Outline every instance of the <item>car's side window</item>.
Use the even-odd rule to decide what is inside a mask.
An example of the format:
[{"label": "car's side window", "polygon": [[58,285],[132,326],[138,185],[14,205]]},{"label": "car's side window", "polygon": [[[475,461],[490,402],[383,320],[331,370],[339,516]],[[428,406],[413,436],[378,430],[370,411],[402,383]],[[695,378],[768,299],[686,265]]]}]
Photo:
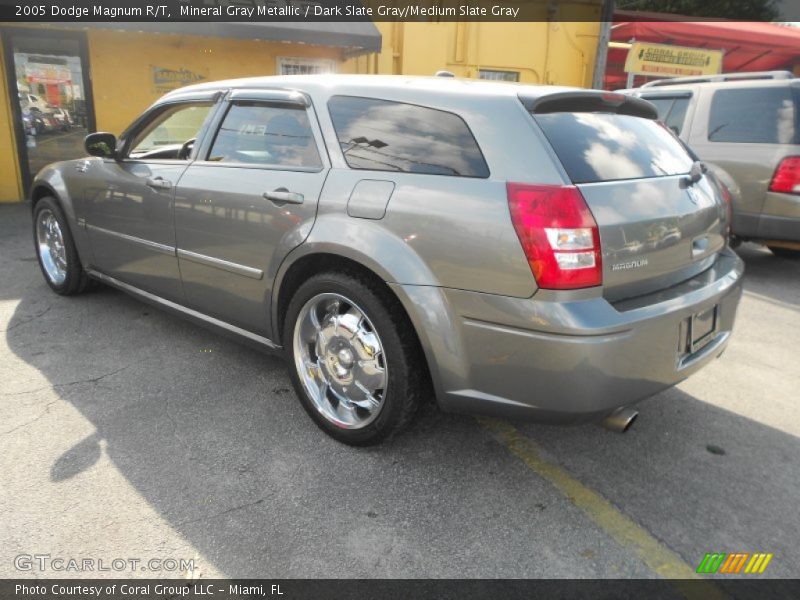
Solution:
[{"label": "car's side window", "polygon": [[328,106],[335,131],[347,164],[354,169],[360,169],[483,178],[489,177],[489,170],[478,144],[464,120],[456,114],[436,109],[411,104],[368,98],[345,96],[336,96],[329,99]]},{"label": "car's side window", "polygon": [[321,168],[322,164],[306,110],[300,107],[252,101],[235,101],[229,108],[216,135],[207,158],[210,162],[260,165],[281,168]]},{"label": "car's side window", "polygon": [[197,137],[214,105],[212,102],[198,102],[169,105],[158,111],[145,123],[138,129],[129,145],[130,150],[128,154],[129,158],[152,158],[182,160],[188,160],[192,144]]},{"label": "car's side window", "polygon": [[658,113],[658,118],[670,129],[677,135],[680,135],[684,122],[691,97],[687,96],[676,97],[672,96],[666,97],[662,96],[658,97],[645,97],[643,98],[655,105]]}]

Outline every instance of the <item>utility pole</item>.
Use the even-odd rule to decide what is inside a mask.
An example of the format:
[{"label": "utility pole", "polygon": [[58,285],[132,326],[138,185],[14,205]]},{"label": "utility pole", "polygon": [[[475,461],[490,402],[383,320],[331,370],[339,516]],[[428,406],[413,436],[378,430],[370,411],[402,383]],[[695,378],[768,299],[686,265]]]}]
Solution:
[{"label": "utility pole", "polygon": [[608,46],[610,39],[611,29],[613,21],[614,9],[614,0],[603,0],[601,11],[600,31],[594,67],[592,83],[592,88],[597,89],[603,89],[604,77],[606,71]]}]

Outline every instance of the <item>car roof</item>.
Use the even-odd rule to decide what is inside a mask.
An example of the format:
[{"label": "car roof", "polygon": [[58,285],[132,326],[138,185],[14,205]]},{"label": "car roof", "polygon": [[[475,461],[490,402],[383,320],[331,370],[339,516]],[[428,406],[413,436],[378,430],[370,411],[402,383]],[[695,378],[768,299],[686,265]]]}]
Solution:
[{"label": "car roof", "polygon": [[292,75],[256,77],[200,83],[180,88],[166,95],[163,99],[195,92],[235,89],[253,89],[276,88],[297,89],[313,94],[384,95],[400,90],[419,93],[421,97],[434,96],[526,97],[531,98],[567,91],[592,91],[572,87],[513,83],[449,77],[430,77],[391,75],[361,75],[320,74],[316,75]]},{"label": "car roof", "polygon": [[749,79],[722,81],[698,82],[684,82],[668,85],[632,88],[618,91],[618,93],[640,95],[645,94],[654,96],[661,95],[667,96],[682,93],[686,93],[698,89],[770,88],[775,87],[800,87],[800,78],[794,79]]}]

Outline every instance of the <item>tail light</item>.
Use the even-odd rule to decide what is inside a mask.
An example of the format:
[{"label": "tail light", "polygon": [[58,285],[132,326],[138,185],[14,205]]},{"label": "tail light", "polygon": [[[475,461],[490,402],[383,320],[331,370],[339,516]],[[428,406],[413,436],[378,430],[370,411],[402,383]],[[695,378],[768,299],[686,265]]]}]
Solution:
[{"label": "tail light", "polygon": [[512,222],[539,287],[547,289],[572,289],[596,286],[602,284],[602,266],[599,230],[596,222],[579,190],[572,186],[530,185],[508,182],[507,195]]},{"label": "tail light", "polygon": [[800,194],[800,156],[785,157],[777,168],[774,174],[769,187],[769,191],[796,194]]}]

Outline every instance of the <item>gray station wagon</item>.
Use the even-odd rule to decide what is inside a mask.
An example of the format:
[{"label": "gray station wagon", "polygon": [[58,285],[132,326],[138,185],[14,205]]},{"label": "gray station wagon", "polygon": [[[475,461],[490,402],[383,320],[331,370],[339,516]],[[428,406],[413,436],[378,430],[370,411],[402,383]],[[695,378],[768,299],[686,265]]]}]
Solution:
[{"label": "gray station wagon", "polygon": [[101,132],[87,136],[89,158],[51,165],[38,174],[32,187],[34,235],[40,265],[49,286],[58,294],[77,294],[94,279],[258,345],[285,353],[295,389],[306,411],[323,430],[340,441],[360,445],[378,442],[408,424],[420,402],[432,396],[444,410],[564,423],[604,420],[610,427],[625,430],[637,413],[629,406],[684,379],[722,353],[729,339],[742,289],[743,262],[728,248],[728,208],[717,186],[668,129],[657,122],[654,105],[635,97],[585,90],[432,78],[361,76],[300,76],[256,78],[195,85],[172,92],[155,103],[118,138]]}]

